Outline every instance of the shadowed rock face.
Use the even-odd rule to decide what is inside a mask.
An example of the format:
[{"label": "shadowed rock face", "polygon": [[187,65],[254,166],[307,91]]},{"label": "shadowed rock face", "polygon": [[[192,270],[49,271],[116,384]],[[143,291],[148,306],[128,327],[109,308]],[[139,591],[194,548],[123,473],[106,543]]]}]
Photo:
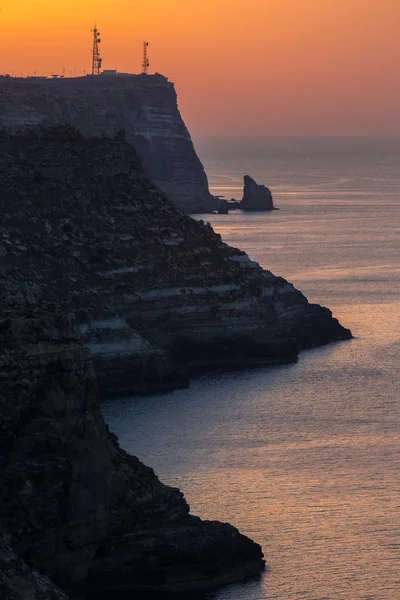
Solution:
[{"label": "shadowed rock face", "polygon": [[98,368],[101,394],[138,393],[187,385],[188,374],[196,369],[225,368],[281,363],[296,360],[298,350],[350,337],[350,332],[341,326],[328,309],[312,304],[288,282],[263,269],[243,252],[224,244],[211,227],[181,214],[144,178],[140,162],[132,146],[122,139],[86,139],[70,129],[52,129],[12,136],[5,134],[1,137],[0,172],[0,282],[15,282],[32,301],[39,298],[60,303],[65,310],[76,313],[76,327]]},{"label": "shadowed rock face", "polygon": [[60,590],[47,578],[28,566],[20,559],[15,554],[6,542],[4,537],[0,534],[0,598],[3,600],[68,600],[67,595]]},{"label": "shadowed rock face", "polygon": [[105,76],[55,80],[0,78],[0,125],[14,131],[24,125],[72,125],[87,135],[114,135],[120,130],[125,130],[128,141],[134,144],[140,156],[147,177],[176,205],[187,213],[211,212],[223,203],[210,194],[206,174],[196,153],[189,133],[180,115],[174,85],[165,77],[157,75],[136,75],[109,77]]},{"label": "shadowed rock face", "polygon": [[216,522],[204,522],[189,514],[189,508],[180,491],[162,484],[151,469],[120,449],[115,436],[110,433],[100,414],[95,373],[91,362],[67,320],[56,315],[53,306],[32,308],[21,299],[16,287],[0,292],[0,415],[0,590],[2,600],[65,600],[65,596],[43,575],[48,576],[71,596],[88,594],[97,597],[100,592],[112,599],[119,590],[135,592],[139,590],[182,591],[207,589],[257,574],[263,567],[261,548],[229,525]]},{"label": "shadowed rock face", "polygon": [[254,179],[247,175],[244,175],[244,193],[243,198],[238,207],[246,211],[268,211],[274,209],[272,194],[270,190],[266,186],[257,184]]}]

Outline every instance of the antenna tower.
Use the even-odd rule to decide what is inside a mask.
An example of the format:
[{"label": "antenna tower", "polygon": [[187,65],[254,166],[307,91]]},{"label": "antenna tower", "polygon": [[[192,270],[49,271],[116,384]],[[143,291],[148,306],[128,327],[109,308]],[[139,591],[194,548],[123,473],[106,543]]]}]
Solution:
[{"label": "antenna tower", "polygon": [[143,45],[143,57],[142,70],[142,74],[146,75],[148,74],[148,70],[150,65],[148,57],[148,48],[149,44],[146,40]]},{"label": "antenna tower", "polygon": [[100,75],[102,66],[102,59],[100,55],[100,51],[99,46],[101,42],[100,33],[97,28],[96,23],[94,29],[92,30],[93,36],[92,64],[92,75]]}]

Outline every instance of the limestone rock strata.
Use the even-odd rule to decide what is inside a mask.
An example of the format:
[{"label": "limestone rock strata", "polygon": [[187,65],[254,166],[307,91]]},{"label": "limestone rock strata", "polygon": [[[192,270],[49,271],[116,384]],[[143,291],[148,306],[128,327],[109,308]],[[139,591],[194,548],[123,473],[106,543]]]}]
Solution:
[{"label": "limestone rock strata", "polygon": [[224,202],[210,195],[206,173],[196,153],[189,133],[183,121],[177,105],[177,97],[174,86],[166,77],[157,74],[145,76],[140,75],[88,77],[52,80],[36,78],[21,79],[0,77],[0,125],[14,131],[24,125],[72,125],[86,134],[95,135],[107,134],[113,135],[120,130],[126,130],[127,139],[134,144],[141,158],[146,175],[154,183],[178,206],[187,213],[211,212]]},{"label": "limestone rock strata", "polygon": [[142,337],[137,330],[129,326],[126,320],[122,318],[109,318],[102,320],[76,324],[76,330],[85,346],[90,352],[96,366],[101,382],[107,384],[102,387],[103,395],[114,396],[121,396],[128,392],[132,394],[145,394],[165,391],[190,385],[187,370],[178,365],[171,354],[162,349],[155,347]]},{"label": "limestone rock strata", "polygon": [[243,252],[225,244],[210,226],[182,215],[144,178],[139,161],[130,145],[122,139],[86,139],[72,130],[55,129],[10,136],[4,133],[0,140],[3,150],[0,156],[0,281],[15,281],[28,297],[56,301],[76,314],[77,327],[99,368],[101,393],[120,393],[187,384],[187,373],[199,368],[238,367],[296,361],[298,350],[350,337],[350,332],[341,326],[328,309],[312,304],[288,282],[263,269]]},{"label": "limestone rock strata", "polygon": [[189,514],[189,508],[180,490],[162,484],[151,469],[120,449],[115,436],[110,433],[100,414],[95,373],[90,359],[72,330],[68,320],[54,315],[54,308],[31,307],[15,297],[15,289],[7,298],[1,297],[0,346],[0,589],[2,600],[63,600],[67,597],[48,581],[47,576],[71,597],[103,593],[113,599],[117,591],[137,592],[141,590],[166,591],[207,589],[257,574],[264,566],[261,548],[229,525],[216,522],[205,522]]}]

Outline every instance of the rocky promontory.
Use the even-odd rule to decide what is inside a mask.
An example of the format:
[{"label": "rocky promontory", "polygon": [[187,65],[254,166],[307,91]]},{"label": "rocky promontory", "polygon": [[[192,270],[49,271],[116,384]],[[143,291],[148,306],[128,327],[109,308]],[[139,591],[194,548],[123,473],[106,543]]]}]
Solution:
[{"label": "rocky promontory", "polygon": [[128,592],[138,599],[142,591],[173,592],[209,589],[259,573],[264,565],[261,548],[230,525],[217,522],[205,522],[191,515],[182,493],[161,483],[150,468],[120,449],[115,436],[110,433],[100,413],[96,377],[92,362],[74,331],[70,319],[58,314],[57,307],[31,303],[24,298],[26,290],[9,284],[2,286],[0,294],[0,597],[4,600],[65,600],[80,597],[117,597],[118,592]]},{"label": "rocky promontory", "polygon": [[14,133],[22,126],[55,125],[70,125],[89,136],[113,135],[124,129],[127,138],[135,147],[140,157],[146,175],[172,202],[186,213],[209,213],[224,205],[224,201],[214,198],[209,191],[206,173],[196,153],[192,140],[180,114],[174,84],[162,75],[138,75],[118,74],[111,76],[104,75],[97,77],[91,76],[61,79],[0,77],[0,126]]},{"label": "rocky promontory", "polygon": [[28,129],[15,135],[0,133],[0,582],[0,593],[7,600],[63,600],[67,597],[116,598],[120,592],[137,597],[142,593],[203,591],[260,573],[264,565],[261,548],[228,524],[202,521],[191,515],[181,491],[161,483],[152,470],[122,450],[100,416],[99,395],[140,393],[186,385],[190,374],[197,369],[253,366],[294,361],[301,349],[351,337],[326,308],[311,303],[287,281],[264,270],[242,251],[226,245],[210,226],[183,215],[145,177],[138,155],[122,134],[112,137],[87,137],[68,127]]},{"label": "rocky promontory", "polygon": [[69,127],[24,132],[15,136],[3,133],[0,140],[3,151],[0,156],[0,282],[14,281],[32,302],[43,300],[57,302],[65,312],[75,313],[75,327],[92,356],[99,373],[101,393],[117,395],[168,389],[187,384],[189,374],[198,369],[243,367],[296,361],[299,350],[351,337],[351,333],[340,325],[328,309],[311,303],[287,281],[264,270],[243,252],[224,243],[208,224],[191,219],[172,206],[158,190],[147,182],[134,149],[122,136],[114,138],[87,138]]}]

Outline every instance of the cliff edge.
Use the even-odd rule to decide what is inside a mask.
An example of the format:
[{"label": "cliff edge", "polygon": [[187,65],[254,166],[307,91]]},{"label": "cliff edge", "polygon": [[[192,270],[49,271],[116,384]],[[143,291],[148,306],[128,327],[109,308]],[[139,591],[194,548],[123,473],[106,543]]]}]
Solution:
[{"label": "cliff edge", "polygon": [[123,138],[86,138],[69,127],[25,132],[15,136],[4,133],[0,138],[3,151],[0,156],[0,283],[13,281],[33,300],[53,301],[76,315],[76,326],[99,371],[101,393],[118,395],[166,389],[187,384],[190,373],[199,369],[254,366],[294,361],[301,349],[351,337],[351,332],[341,326],[328,309],[311,303],[287,281],[264,270],[243,252],[225,244],[210,226],[182,215],[145,178],[134,148]]},{"label": "cliff edge", "polygon": [[0,77],[0,126],[14,132],[23,126],[52,125],[71,125],[86,135],[99,136],[103,134],[114,135],[120,130],[124,130],[128,140],[135,146],[140,156],[146,176],[177,206],[187,213],[204,213],[217,209],[222,202],[210,194],[206,174],[194,148],[192,140],[179,112],[174,85],[165,76],[157,75],[124,75],[54,79]]}]

